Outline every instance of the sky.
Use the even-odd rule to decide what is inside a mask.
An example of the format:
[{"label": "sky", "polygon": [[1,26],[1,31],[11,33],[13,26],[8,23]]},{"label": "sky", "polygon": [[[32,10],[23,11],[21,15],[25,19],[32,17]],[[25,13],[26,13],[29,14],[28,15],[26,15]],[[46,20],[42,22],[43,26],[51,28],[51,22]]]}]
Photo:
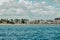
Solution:
[{"label": "sky", "polygon": [[55,18],[60,18],[60,0],[0,0],[0,18],[11,19],[17,19],[15,18],[20,19],[25,19],[36,20],[34,19],[39,20],[37,19],[41,20],[39,19],[49,20],[49,19],[53,20]]}]

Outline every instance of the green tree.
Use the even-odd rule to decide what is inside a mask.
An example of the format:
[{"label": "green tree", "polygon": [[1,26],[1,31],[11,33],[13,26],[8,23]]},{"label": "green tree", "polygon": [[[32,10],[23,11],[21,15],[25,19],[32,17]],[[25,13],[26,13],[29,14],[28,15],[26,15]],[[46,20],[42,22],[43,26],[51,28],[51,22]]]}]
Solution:
[{"label": "green tree", "polygon": [[15,24],[12,18],[10,22],[11,24]]},{"label": "green tree", "polygon": [[19,19],[15,19],[15,22],[18,23],[19,21]]},{"label": "green tree", "polygon": [[21,21],[23,24],[27,22],[29,20],[27,19],[22,19]]}]

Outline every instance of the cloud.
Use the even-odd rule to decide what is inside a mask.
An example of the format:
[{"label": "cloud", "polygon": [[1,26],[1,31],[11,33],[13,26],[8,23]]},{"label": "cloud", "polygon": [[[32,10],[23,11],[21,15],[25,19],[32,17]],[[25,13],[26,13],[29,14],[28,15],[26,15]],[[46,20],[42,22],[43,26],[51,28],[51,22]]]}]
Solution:
[{"label": "cloud", "polygon": [[0,0],[0,5],[3,5],[4,2],[8,2],[10,0]]},{"label": "cloud", "polygon": [[54,0],[54,2],[60,3],[60,0]]},{"label": "cloud", "polygon": [[57,5],[58,6],[60,7],[60,0],[53,0],[53,3],[54,1]]},{"label": "cloud", "polygon": [[[3,1],[3,4],[5,2],[5,4],[1,5],[0,6],[0,16],[3,16],[0,18],[4,17],[2,18],[21,18],[34,19],[52,19],[56,17],[59,17],[60,15],[59,15],[58,15],[60,12],[60,10],[59,12],[60,9],[58,9],[60,8],[60,7],[58,8],[59,7],[51,6],[53,5],[48,5],[48,3],[44,1],[40,2],[36,2],[32,3],[31,1],[26,1],[28,0],[24,1],[26,0],[19,0],[18,3],[13,2],[15,1],[11,2],[8,2]],[[57,14],[58,16],[56,16]],[[2,1],[1,0],[1,2],[2,2]]]},{"label": "cloud", "polygon": [[40,2],[43,4],[46,4],[46,2],[44,1]]}]

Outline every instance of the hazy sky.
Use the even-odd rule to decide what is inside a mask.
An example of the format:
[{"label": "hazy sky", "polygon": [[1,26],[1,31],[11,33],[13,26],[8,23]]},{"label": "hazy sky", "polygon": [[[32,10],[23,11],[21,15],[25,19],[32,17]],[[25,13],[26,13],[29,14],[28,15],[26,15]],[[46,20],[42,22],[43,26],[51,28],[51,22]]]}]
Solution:
[{"label": "hazy sky", "polygon": [[60,17],[60,0],[0,0],[0,18],[10,18],[8,19],[13,18],[17,18],[22,19],[20,18],[31,19],[53,19],[57,17]]}]

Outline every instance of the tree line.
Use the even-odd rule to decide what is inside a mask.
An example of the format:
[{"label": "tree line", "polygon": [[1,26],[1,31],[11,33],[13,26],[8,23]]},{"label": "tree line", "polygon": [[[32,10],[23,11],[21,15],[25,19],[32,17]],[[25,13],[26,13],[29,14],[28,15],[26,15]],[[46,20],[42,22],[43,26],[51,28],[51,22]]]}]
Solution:
[{"label": "tree line", "polygon": [[26,19],[0,19],[0,24],[3,23],[12,24],[16,24],[19,23],[17,24],[21,23],[24,24],[28,21],[30,20]]}]

